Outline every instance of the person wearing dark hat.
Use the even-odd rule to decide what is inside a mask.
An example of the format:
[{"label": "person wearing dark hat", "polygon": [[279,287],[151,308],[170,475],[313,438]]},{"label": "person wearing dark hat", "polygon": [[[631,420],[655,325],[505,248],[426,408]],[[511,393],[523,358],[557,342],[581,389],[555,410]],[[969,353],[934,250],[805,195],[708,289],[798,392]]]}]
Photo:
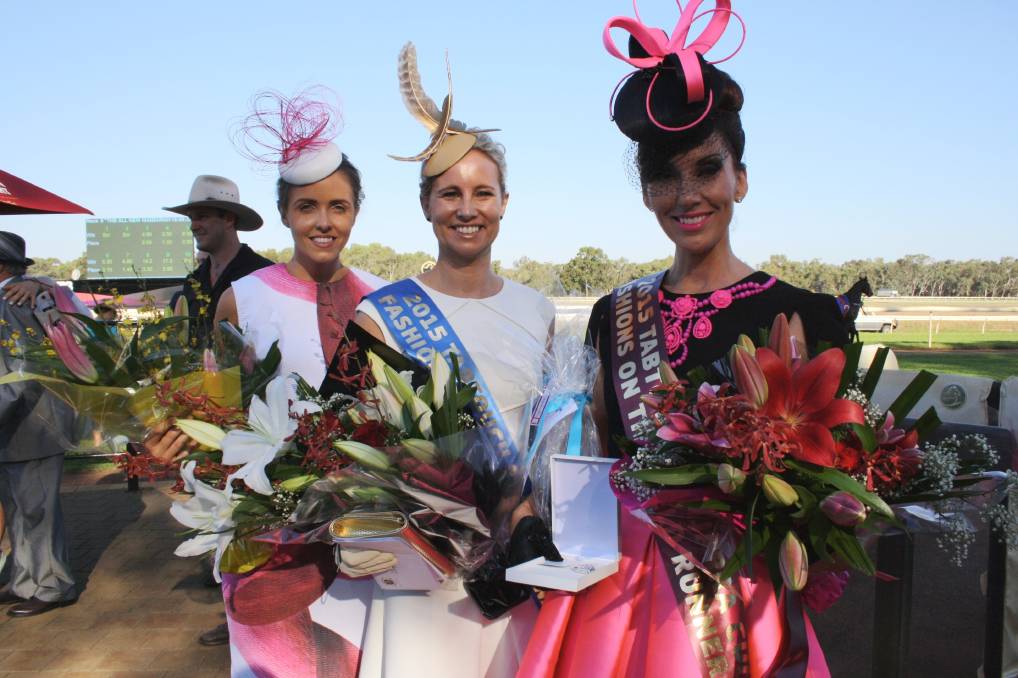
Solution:
[{"label": "person wearing dark hat", "polygon": [[[12,567],[9,584],[0,590],[0,605],[10,606],[6,613],[13,618],[33,616],[75,602],[78,592],[68,564],[68,552],[64,536],[59,494],[64,454],[71,441],[74,418],[74,412],[35,381],[0,385],[0,497],[10,538]],[[23,368],[19,347],[30,341],[41,341],[45,334],[30,305],[13,304],[0,297],[0,377]],[[0,231],[0,292],[7,285],[20,280],[33,261],[25,255],[25,241],[15,234]]]},{"label": "person wearing dark hat", "polygon": [[198,250],[209,254],[186,279],[181,293],[187,304],[187,312],[191,319],[191,341],[194,346],[204,346],[210,341],[213,322],[220,297],[236,280],[274,263],[270,260],[261,256],[239,240],[237,231],[254,231],[261,227],[263,220],[254,210],[241,203],[236,183],[224,177],[212,175],[200,175],[195,179],[187,203],[163,209],[187,216],[191,221],[191,228]]}]

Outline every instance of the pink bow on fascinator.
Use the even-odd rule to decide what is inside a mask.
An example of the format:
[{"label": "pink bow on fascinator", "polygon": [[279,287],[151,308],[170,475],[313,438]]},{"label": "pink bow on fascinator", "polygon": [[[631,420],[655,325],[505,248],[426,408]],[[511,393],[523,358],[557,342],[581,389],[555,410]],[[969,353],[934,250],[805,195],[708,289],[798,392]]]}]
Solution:
[{"label": "pink bow on fascinator", "polygon": [[332,173],[342,162],[342,152],[334,141],[342,125],[342,118],[336,94],[321,86],[307,89],[291,97],[269,90],[257,93],[252,101],[251,112],[234,130],[235,145],[242,154],[255,162],[276,166],[282,179],[293,185],[305,185],[317,182]]},{"label": "pink bow on fascinator", "polygon": [[[633,4],[635,18],[621,16],[610,19],[603,30],[603,44],[610,54],[640,70],[656,68],[662,65],[670,54],[676,56],[686,82],[688,103],[694,103],[708,99],[703,112],[695,121],[680,127],[669,127],[658,122],[651,110],[651,93],[660,73],[655,73],[646,94],[646,109],[648,117],[654,125],[666,131],[675,132],[691,128],[703,120],[710,110],[713,103],[713,93],[706,90],[704,78],[698,55],[704,55],[714,47],[726,30],[731,16],[735,16],[744,29],[739,44],[732,53],[722,59],[707,62],[713,64],[725,62],[740,51],[746,36],[745,24],[741,17],[731,9],[731,0],[715,0],[715,8],[696,14],[703,0],[691,0],[684,9],[680,6],[680,18],[671,35],[667,36],[662,30],[649,27],[641,21],[635,0]],[[610,34],[612,28],[625,29],[649,56],[627,56],[620,52]],[[696,39],[687,44],[693,22],[709,14],[713,15],[707,26]],[[618,89],[632,73],[623,78],[613,92],[610,110]]]}]

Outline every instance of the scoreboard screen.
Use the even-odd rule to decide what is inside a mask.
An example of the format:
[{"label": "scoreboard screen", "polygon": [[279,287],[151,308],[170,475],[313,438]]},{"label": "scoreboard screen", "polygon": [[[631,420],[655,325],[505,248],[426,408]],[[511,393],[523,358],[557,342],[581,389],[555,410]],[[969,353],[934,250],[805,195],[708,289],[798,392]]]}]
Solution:
[{"label": "scoreboard screen", "polygon": [[86,243],[87,275],[89,279],[172,277],[183,277],[194,268],[194,246],[189,219],[104,219],[86,221]]}]

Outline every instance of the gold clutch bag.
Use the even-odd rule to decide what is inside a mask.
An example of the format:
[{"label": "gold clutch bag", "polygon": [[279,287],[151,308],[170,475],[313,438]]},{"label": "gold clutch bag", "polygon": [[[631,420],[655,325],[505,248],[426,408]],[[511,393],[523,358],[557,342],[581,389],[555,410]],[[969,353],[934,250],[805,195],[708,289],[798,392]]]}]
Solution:
[{"label": "gold clutch bag", "polygon": [[397,511],[385,511],[381,512],[353,512],[335,519],[329,525],[329,533],[335,543],[357,545],[361,548],[392,552],[399,555],[399,550],[386,546],[394,541],[402,542],[438,572],[446,578],[452,577],[456,571],[454,564],[412,526],[404,514]]}]

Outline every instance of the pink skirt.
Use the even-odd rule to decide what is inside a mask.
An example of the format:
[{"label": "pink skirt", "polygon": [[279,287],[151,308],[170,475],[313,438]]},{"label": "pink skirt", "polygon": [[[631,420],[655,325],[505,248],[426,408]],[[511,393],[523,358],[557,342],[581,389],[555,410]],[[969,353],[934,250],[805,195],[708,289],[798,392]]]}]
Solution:
[{"label": "pink skirt", "polygon": [[[646,525],[623,510],[621,522],[621,553],[620,572],[577,594],[550,591],[546,597],[518,674],[521,678],[643,678],[647,676],[673,676],[713,678],[720,676],[760,678],[794,676],[810,678],[830,678],[826,663],[809,620],[802,613],[802,649],[797,663],[788,659],[791,631],[763,565],[754,568],[754,580],[737,577],[727,595],[714,597],[744,601],[729,608],[712,622],[694,596],[676,597],[672,581],[672,566],[662,555],[657,540]],[[725,624],[714,623],[724,617]]]}]

